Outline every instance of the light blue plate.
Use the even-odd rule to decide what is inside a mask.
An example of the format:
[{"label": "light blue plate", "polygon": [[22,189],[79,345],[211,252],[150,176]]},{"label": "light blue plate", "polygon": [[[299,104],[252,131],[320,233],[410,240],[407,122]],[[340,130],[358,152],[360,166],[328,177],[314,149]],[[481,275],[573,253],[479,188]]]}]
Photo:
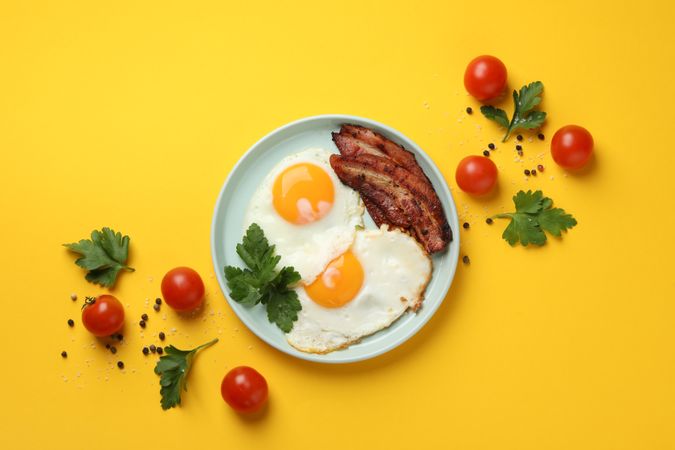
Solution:
[{"label": "light blue plate", "polygon": [[[218,280],[230,306],[245,325],[261,339],[281,351],[302,359],[325,363],[345,363],[369,359],[393,349],[411,337],[426,323],[439,307],[448,291],[455,273],[459,252],[459,228],[456,207],[448,187],[439,170],[423,150],[411,140],[394,129],[369,119],[346,115],[323,115],[298,120],[274,130],[251,147],[234,167],[222,188],[216,204],[211,231],[211,252]],[[337,149],[331,139],[331,132],[338,131],[343,123],[358,124],[372,129],[400,144],[415,154],[420,165],[429,178],[439,196],[453,232],[453,240],[446,251],[433,256],[433,271],[431,280],[427,288],[422,308],[416,313],[408,312],[388,328],[380,331],[345,349],[322,355],[303,353],[288,344],[282,331],[267,320],[264,306],[258,305],[252,308],[245,307],[231,300],[224,276],[224,266],[229,265],[244,266],[234,249],[243,236],[243,218],[251,197],[268,172],[285,156],[310,147],[321,147],[337,153]],[[376,228],[366,212],[364,217],[366,228]]]}]

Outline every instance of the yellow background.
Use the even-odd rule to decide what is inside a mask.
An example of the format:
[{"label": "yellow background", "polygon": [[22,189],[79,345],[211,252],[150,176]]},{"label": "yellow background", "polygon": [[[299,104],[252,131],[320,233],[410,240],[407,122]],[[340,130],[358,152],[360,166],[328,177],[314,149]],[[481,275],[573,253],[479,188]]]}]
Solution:
[{"label": "yellow background", "polygon": [[[564,2],[306,2],[54,2],[2,1],[0,11],[0,233],[2,237],[2,389],[0,447],[4,449],[353,448],[552,449],[675,449],[675,280],[672,258],[675,242],[673,138],[673,6],[666,1],[598,2],[568,0]],[[273,350],[250,333],[230,311],[213,275],[209,246],[210,221],[218,191],[236,160],[262,135],[292,120],[324,112],[362,115],[393,126],[419,143],[434,159],[453,189],[461,217],[473,226],[462,233],[462,253],[471,256],[471,266],[460,266],[448,297],[428,325],[405,345],[375,360],[344,366],[326,366],[300,361]],[[465,94],[461,78],[468,60],[482,53],[496,54],[507,64],[511,88],[537,79],[545,82],[546,142],[524,142],[525,162],[514,162],[514,140],[499,145],[492,157],[500,167],[500,191],[491,199],[472,199],[457,190],[453,171],[462,156],[479,153],[502,136],[497,127],[477,114],[466,116],[464,108],[480,106]],[[131,235],[131,263],[137,272],[122,275],[114,292],[128,308],[125,340],[115,357],[83,329],[71,291],[82,297],[106,292],[88,283],[62,246],[106,225]],[[510,209],[515,190],[539,187],[580,221],[575,230],[541,248],[511,248],[499,237],[507,222],[485,225],[485,215]],[[167,341],[187,349],[216,336],[221,342],[198,356],[181,409],[161,411],[153,359],[139,350],[175,326]],[[176,265],[190,265],[202,274],[208,290],[206,310],[196,318],[179,317],[166,307],[157,315],[144,301],[157,297],[162,274]],[[228,369],[241,364],[252,365],[265,375],[272,391],[268,411],[255,420],[237,417],[220,399],[219,383]],[[552,162],[547,146],[557,127],[578,122],[594,133],[597,159],[585,173],[568,176]],[[526,179],[521,172],[539,163],[546,165],[544,176]],[[144,311],[151,317],[142,335],[136,321]],[[119,358],[127,365],[123,372],[113,365]]]}]

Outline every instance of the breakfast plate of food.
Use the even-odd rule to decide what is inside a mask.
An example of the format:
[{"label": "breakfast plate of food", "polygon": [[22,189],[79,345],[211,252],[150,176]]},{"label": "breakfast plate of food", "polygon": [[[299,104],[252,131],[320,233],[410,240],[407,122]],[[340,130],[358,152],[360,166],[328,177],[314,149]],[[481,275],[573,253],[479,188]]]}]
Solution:
[{"label": "breakfast plate of food", "polygon": [[234,312],[253,333],[272,346],[297,358],[326,363],[347,363],[372,358],[400,345],[426,324],[446,297],[454,276],[459,256],[458,218],[453,198],[437,166],[417,144],[396,130],[372,120],[348,115],[323,115],[298,120],[274,130],[252,146],[233,168],[222,188],[216,204],[211,231],[211,251],[218,282]]}]

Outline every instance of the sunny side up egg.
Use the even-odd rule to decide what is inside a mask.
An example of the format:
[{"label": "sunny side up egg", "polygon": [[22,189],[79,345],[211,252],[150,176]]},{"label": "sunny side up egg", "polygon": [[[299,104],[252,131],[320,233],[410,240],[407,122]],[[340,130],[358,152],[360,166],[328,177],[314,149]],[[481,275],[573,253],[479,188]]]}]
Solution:
[{"label": "sunny side up egg", "polygon": [[429,256],[412,237],[397,230],[389,230],[384,226],[378,230],[359,230],[351,249],[331,262],[313,284],[295,288],[303,308],[291,332],[286,335],[289,344],[301,351],[312,353],[325,353],[347,347],[353,343],[390,325],[409,309],[416,310],[421,304],[426,287],[431,277],[432,265]]},{"label": "sunny side up egg", "polygon": [[263,230],[270,243],[276,245],[276,254],[281,256],[279,267],[292,266],[299,272],[305,284],[312,283],[330,262],[348,250],[354,240],[357,227],[362,227],[364,206],[357,192],[342,184],[330,167],[329,158],[331,154],[327,149],[312,148],[287,156],[270,171],[253,196],[245,216],[244,230],[252,223],[257,223]]}]

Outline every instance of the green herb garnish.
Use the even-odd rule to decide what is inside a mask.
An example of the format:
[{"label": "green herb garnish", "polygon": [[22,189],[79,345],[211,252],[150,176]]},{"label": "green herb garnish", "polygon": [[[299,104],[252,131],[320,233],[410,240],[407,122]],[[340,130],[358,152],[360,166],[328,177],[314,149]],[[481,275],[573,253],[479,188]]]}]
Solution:
[{"label": "green herb garnish", "polygon": [[95,230],[91,232],[91,239],[83,239],[76,243],[62,244],[71,251],[83,255],[74,262],[79,266],[88,271],[85,277],[87,281],[106,287],[113,287],[121,270],[133,271],[136,270],[126,265],[130,240],[129,236],[124,236],[105,226],[101,231]]},{"label": "green herb garnish", "polygon": [[538,190],[533,193],[530,189],[526,192],[520,190],[513,198],[516,209],[515,213],[505,213],[496,215],[491,218],[508,218],[512,220],[501,236],[511,245],[515,246],[519,241],[524,247],[531,243],[539,246],[544,245],[547,239],[544,230],[557,237],[561,236],[561,232],[575,226],[578,222],[561,208],[552,208],[553,202],[550,198],[544,197],[542,191]]},{"label": "green herb garnish", "polygon": [[154,371],[158,375],[160,375],[160,383],[161,405],[164,410],[177,406],[181,404],[181,393],[183,390],[187,391],[186,380],[197,352],[218,342],[217,338],[209,342],[190,350],[180,350],[173,346],[164,347],[165,355],[161,356],[156,365]]},{"label": "green herb garnish", "polygon": [[274,270],[281,257],[275,254],[275,246],[269,244],[262,230],[257,224],[253,223],[249,227],[241,243],[237,245],[236,251],[246,265],[247,269],[231,266],[225,267],[225,275],[232,299],[246,306],[253,306],[259,303],[266,305],[268,320],[276,325],[286,333],[291,331],[301,309],[301,305],[296,292],[288,287],[300,282],[301,276],[293,267],[284,267],[279,271]]},{"label": "green herb garnish", "polygon": [[533,109],[541,102],[541,95],[543,91],[543,82],[537,81],[522,87],[519,92],[513,90],[513,98],[515,107],[513,117],[509,120],[505,111],[490,105],[485,105],[480,108],[482,114],[487,118],[496,122],[507,129],[506,133],[502,141],[505,142],[513,131],[520,128],[525,129],[534,129],[539,127],[543,124],[547,113]]}]

